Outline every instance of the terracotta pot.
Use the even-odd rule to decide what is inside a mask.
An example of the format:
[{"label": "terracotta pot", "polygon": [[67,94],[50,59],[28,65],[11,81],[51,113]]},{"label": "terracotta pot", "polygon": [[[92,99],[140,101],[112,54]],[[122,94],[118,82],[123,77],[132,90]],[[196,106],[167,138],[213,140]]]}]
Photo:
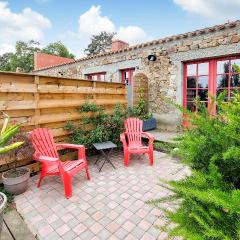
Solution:
[{"label": "terracotta pot", "polygon": [[2,178],[5,190],[9,193],[16,195],[20,194],[26,191],[28,184],[28,180],[30,176],[30,169],[26,167],[20,167],[22,168],[17,168],[17,171],[21,170],[25,170],[27,171],[23,174],[19,176],[15,177],[10,177],[8,176],[10,171],[13,171],[11,170],[8,171],[3,173]]},{"label": "terracotta pot", "polygon": [[5,194],[1,192],[0,193],[0,236],[1,236],[3,221],[3,217],[4,209],[6,208],[7,202],[7,198]]}]

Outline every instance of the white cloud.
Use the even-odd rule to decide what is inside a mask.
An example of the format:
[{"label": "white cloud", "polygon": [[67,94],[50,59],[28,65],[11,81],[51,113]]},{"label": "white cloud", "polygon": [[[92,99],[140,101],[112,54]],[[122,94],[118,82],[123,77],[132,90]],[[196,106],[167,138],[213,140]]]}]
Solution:
[{"label": "white cloud", "polygon": [[182,9],[190,13],[195,14],[202,16],[206,18],[220,20],[233,20],[238,18],[239,17],[240,7],[240,0],[173,0],[175,4],[179,5]]},{"label": "white cloud", "polygon": [[13,49],[16,41],[20,40],[27,41],[32,39],[35,40],[40,40],[44,37],[43,31],[46,29],[51,27],[51,23],[49,19],[38,13],[34,11],[30,8],[23,9],[21,13],[16,13],[12,12],[8,6],[8,2],[0,2],[0,32],[1,36],[0,41],[0,53],[2,53]]},{"label": "white cloud", "polygon": [[100,33],[101,31],[114,32],[115,30],[115,26],[111,20],[106,16],[102,16],[101,7],[102,6],[92,6],[89,10],[82,14],[79,18],[79,32],[80,36],[91,36],[91,35]]},{"label": "white cloud", "polygon": [[102,31],[111,32],[116,32],[115,38],[120,39],[129,43],[130,45],[138,43],[143,42],[150,39],[142,28],[138,26],[116,26],[114,22],[107,16],[104,16],[101,10],[101,6],[91,6],[91,8],[82,14],[79,18],[78,25],[79,23],[78,32],[76,32],[69,31],[67,35],[73,39],[77,37],[81,39],[81,46],[78,45],[78,49],[75,49],[78,51],[77,55],[82,57],[84,48],[90,43],[90,39],[93,34],[98,34]]},{"label": "white cloud", "polygon": [[137,26],[128,26],[126,27],[121,27],[119,28],[115,37],[116,39],[120,39],[129,43],[130,44],[134,44],[141,43],[147,40],[147,36],[144,30],[141,28]]},{"label": "white cloud", "polygon": [[15,50],[14,45],[10,44],[2,43],[2,45],[0,41],[0,55],[7,52],[14,52]]}]

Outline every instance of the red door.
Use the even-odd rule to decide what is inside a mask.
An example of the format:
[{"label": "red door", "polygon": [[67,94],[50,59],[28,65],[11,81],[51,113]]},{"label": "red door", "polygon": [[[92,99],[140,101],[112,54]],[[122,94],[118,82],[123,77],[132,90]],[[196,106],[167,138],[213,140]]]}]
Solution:
[{"label": "red door", "polygon": [[128,85],[132,85],[133,75],[135,69],[133,68],[129,68],[131,69],[125,69],[121,70],[122,78],[122,83],[124,83]]}]

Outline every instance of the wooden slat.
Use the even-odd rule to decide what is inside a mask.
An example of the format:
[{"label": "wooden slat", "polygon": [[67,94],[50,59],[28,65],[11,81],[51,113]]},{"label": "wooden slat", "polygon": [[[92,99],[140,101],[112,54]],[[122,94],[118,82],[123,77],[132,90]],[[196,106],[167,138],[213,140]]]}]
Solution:
[{"label": "wooden slat", "polygon": [[[126,94],[126,90],[122,88],[116,88],[111,89],[105,88],[84,87],[73,86],[49,85],[39,85],[38,88],[38,92],[41,93],[66,93],[85,94],[103,93],[108,94]],[[1,92],[1,88],[0,90]]]},{"label": "wooden slat", "polygon": [[[39,104],[39,108],[44,108],[69,107],[77,107],[83,105],[85,102],[86,104],[86,100],[80,100],[72,99],[74,100],[68,99],[63,99],[61,100],[40,100]],[[120,100],[110,99],[111,100],[105,99],[98,99],[97,101],[89,99],[87,102],[92,103],[94,103],[98,105],[109,105],[122,104],[126,103],[126,100],[124,99]]]},{"label": "wooden slat", "polygon": [[33,101],[0,101],[0,110],[11,110],[28,109],[35,109],[35,102]]},{"label": "wooden slat", "polygon": [[32,93],[37,92],[37,86],[34,84],[15,83],[9,84],[11,83],[5,83],[7,84],[1,83],[0,84],[0,92],[7,92],[28,93]]}]

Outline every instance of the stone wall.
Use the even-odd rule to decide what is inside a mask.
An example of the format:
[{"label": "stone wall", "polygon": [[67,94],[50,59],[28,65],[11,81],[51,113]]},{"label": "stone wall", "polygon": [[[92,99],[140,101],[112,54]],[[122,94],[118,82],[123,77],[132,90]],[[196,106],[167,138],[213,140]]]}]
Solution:
[{"label": "stone wall", "polygon": [[[166,98],[178,104],[182,104],[183,94],[183,62],[193,60],[221,56],[240,53],[240,23],[239,22],[233,27],[213,29],[209,28],[204,32],[200,30],[188,34],[184,34],[165,39],[144,44],[115,53],[108,53],[104,55],[90,58],[86,58],[73,63],[44,70],[37,72],[46,75],[58,75],[61,71],[65,77],[84,78],[85,74],[97,72],[107,72],[106,80],[110,81],[119,82],[121,78],[120,73],[120,69],[135,67],[135,74],[143,74],[148,78],[149,108],[154,114],[158,121],[158,127],[166,129],[175,129],[181,121],[181,114],[177,111],[168,103],[166,103]],[[147,58],[148,54],[155,54],[157,58],[156,62],[149,62]]]},{"label": "stone wall", "polygon": [[142,73],[138,73],[137,75],[136,73],[133,79],[133,99],[133,105],[137,105],[140,99],[144,100],[146,104],[146,105],[148,109],[148,103],[149,101],[148,96],[149,98],[148,91],[148,79],[146,75]]}]

